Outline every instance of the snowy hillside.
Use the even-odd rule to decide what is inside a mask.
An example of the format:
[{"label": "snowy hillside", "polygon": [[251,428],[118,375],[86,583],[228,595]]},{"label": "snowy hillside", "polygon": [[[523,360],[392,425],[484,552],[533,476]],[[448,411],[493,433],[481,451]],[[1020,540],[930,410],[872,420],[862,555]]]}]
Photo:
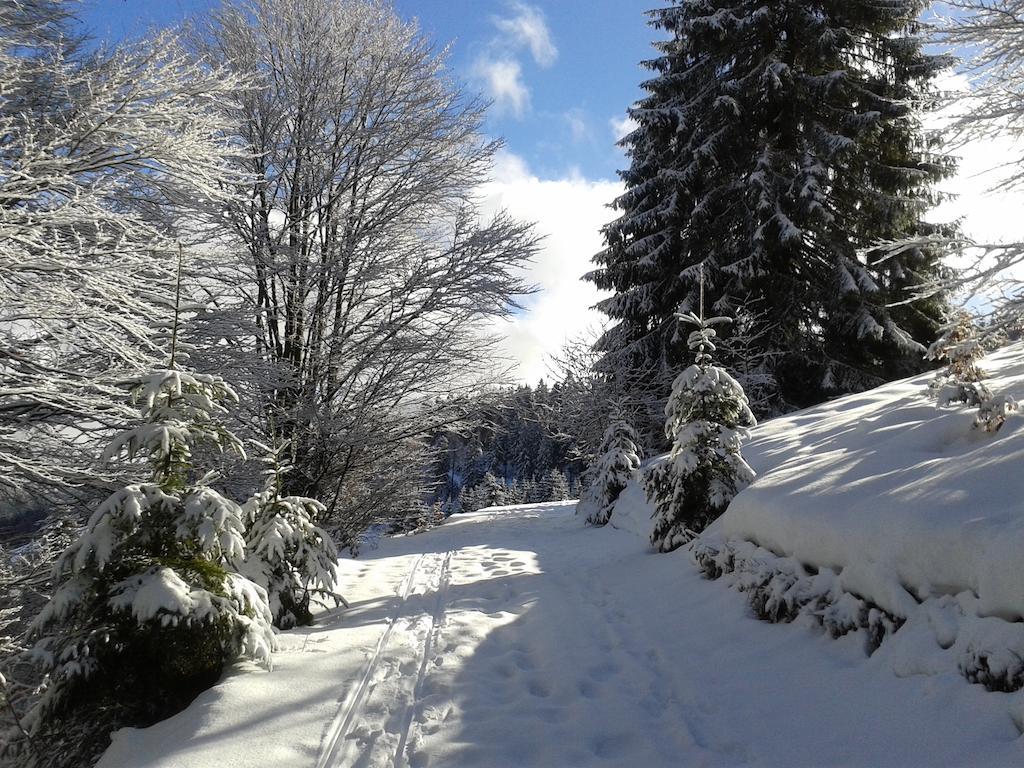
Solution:
[{"label": "snowy hillside", "polygon": [[[896,614],[904,615],[924,597],[973,591],[982,612],[1014,619],[1024,617],[1024,425],[1024,417],[1010,418],[996,435],[971,428],[972,408],[937,409],[926,393],[927,376],[899,382],[765,423],[757,432],[746,455],[761,479],[736,498],[717,528],[726,537],[742,537],[813,566],[842,569],[842,583]],[[986,382],[994,392],[1007,393],[1024,402],[1024,346],[1018,343],[984,360],[983,367],[993,375]]]},{"label": "snowy hillside", "polygon": [[[877,631],[888,635],[905,619],[934,639],[930,644],[908,628],[896,646],[911,644],[896,667],[952,668],[997,688],[1017,688],[1024,679],[1024,626],[1019,620],[1024,614],[1024,481],[1024,417],[1011,417],[996,435],[971,428],[974,410],[964,407],[939,410],[927,391],[928,375],[897,382],[767,422],[756,428],[743,454],[758,473],[757,481],[734,499],[727,512],[705,535],[699,549],[718,558],[712,570],[736,571],[731,579],[743,590],[761,590],[758,599],[773,602],[763,612],[789,617],[806,606],[837,633],[868,622],[868,617],[851,615],[876,608]],[[983,360],[991,390],[1024,400],[1024,346],[1018,342]],[[649,530],[649,509],[638,486],[623,494],[612,523],[642,533]],[[949,651],[944,659],[921,660],[922,650]]]}]

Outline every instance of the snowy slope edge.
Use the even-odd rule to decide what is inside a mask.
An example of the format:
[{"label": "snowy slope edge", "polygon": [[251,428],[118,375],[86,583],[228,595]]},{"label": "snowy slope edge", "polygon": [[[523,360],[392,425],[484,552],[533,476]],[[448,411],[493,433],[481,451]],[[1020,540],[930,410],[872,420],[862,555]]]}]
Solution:
[{"label": "snowy slope edge", "polygon": [[[725,514],[705,533],[694,552],[709,577],[729,573],[730,584],[746,592],[761,618],[786,621],[807,613],[834,635],[865,627],[869,651],[891,636],[885,650],[897,673],[936,673],[953,668],[992,689],[1016,689],[1024,684],[1024,570],[1024,417],[1012,417],[996,435],[971,429],[974,408],[937,409],[926,388],[931,374],[892,383],[767,422],[756,428],[743,454],[758,473],[757,481],[736,497]],[[983,363],[991,390],[1024,400],[1024,344],[1015,343],[989,356]],[[612,516],[611,524],[643,536],[650,533],[650,511],[638,482],[624,492]]]},{"label": "snowy slope edge", "polygon": [[[737,497],[708,533],[747,540],[817,569],[829,568],[839,573],[843,590],[864,596],[895,615],[906,617],[923,599],[969,592],[976,596],[979,613],[1014,620],[1024,617],[1024,482],[1024,418],[1012,417],[996,435],[972,429],[973,408],[937,409],[926,391],[927,375],[886,385],[766,423],[758,428],[745,454],[758,473],[757,481]],[[1017,343],[989,356],[984,362],[992,390],[1024,400],[1024,344]]]}]

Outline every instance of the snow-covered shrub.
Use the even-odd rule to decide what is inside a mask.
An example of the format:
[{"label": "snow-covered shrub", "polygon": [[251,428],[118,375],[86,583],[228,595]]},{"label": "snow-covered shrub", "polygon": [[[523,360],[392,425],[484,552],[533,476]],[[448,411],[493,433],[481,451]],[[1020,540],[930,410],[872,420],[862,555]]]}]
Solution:
[{"label": "snow-covered shrub", "polygon": [[311,602],[314,596],[331,599],[338,605],[343,600],[335,591],[337,578],[336,565],[338,554],[330,535],[315,523],[324,513],[324,506],[313,498],[283,495],[283,479],[291,468],[284,461],[284,447],[274,450],[264,447],[268,454],[267,462],[270,466],[265,487],[244,504],[246,556],[240,571],[266,590],[275,625],[281,629],[312,622]]},{"label": "snow-covered shrub", "polygon": [[937,361],[947,361],[947,368],[936,377],[936,383],[948,380],[965,383],[981,381],[986,376],[976,363],[986,354],[984,339],[969,313],[963,310],[956,312],[951,322],[944,326],[940,337],[929,346],[926,355],[927,359]]},{"label": "snow-covered shrub", "polygon": [[838,574],[827,568],[812,570],[792,558],[780,557],[748,541],[705,537],[693,542],[692,553],[698,566],[707,578],[716,579],[727,576],[733,587],[746,594],[754,614],[762,620],[777,623],[788,623],[803,615],[810,617],[819,624],[834,638],[863,629],[865,633],[866,649],[870,654],[903,625],[905,619],[843,589]]},{"label": "snow-covered shrub", "polygon": [[983,429],[987,432],[997,432],[1002,426],[1008,416],[1019,411],[1019,406],[1014,397],[1004,394],[989,397],[978,404],[978,410],[974,422],[974,427]]},{"label": "snow-covered shrub", "polygon": [[44,688],[25,720],[36,741],[63,751],[54,764],[74,764],[70,751],[82,755],[103,748],[108,730],[123,725],[145,725],[178,709],[218,678],[226,660],[244,656],[268,665],[275,642],[265,589],[236,572],[246,554],[243,508],[208,485],[210,475],[195,477],[191,452],[200,442],[241,453],[240,442],[217,421],[225,402],[237,396],[220,378],[162,369],[139,383],[134,393],[143,417],[138,425],[115,436],[104,456],[145,457],[151,468],[151,479],[117,490],[93,512],[81,537],[62,553],[53,571],[57,588],[30,628],[37,641],[31,653],[47,675]]},{"label": "snow-covered shrub", "polygon": [[640,466],[641,454],[636,434],[632,427],[620,417],[616,417],[607,428],[594,463],[587,471],[589,484],[577,507],[577,514],[584,514],[587,524],[601,526],[607,524],[619,495],[634,476]]},{"label": "snow-covered shrub", "polygon": [[948,360],[947,368],[938,374],[929,386],[934,391],[938,405],[944,407],[960,403],[979,408],[972,426],[994,433],[999,430],[1009,415],[1018,411],[1018,405],[1012,396],[995,394],[981,381],[987,374],[976,364],[987,352],[986,340],[967,311],[959,311],[948,325],[944,327],[943,334],[929,348],[927,355],[930,360]]},{"label": "snow-covered shrub", "polygon": [[735,495],[753,480],[754,473],[741,456],[741,443],[748,435],[747,427],[756,424],[741,386],[723,369],[711,364],[715,333],[711,325],[726,320],[719,317],[706,321],[692,314],[679,315],[681,320],[695,324],[698,328],[689,335],[688,344],[696,353],[696,361],[676,378],[666,409],[666,435],[673,443],[669,456],[647,472],[644,479],[645,491],[655,510],[651,544],[661,552],[677,549],[720,515]]}]

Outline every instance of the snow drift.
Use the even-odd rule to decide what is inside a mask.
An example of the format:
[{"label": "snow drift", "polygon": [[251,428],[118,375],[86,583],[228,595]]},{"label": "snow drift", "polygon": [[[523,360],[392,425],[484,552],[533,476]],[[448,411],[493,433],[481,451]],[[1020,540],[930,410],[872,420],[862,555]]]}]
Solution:
[{"label": "snow drift", "polygon": [[[976,595],[981,612],[1013,620],[1024,617],[1024,450],[1024,419],[1014,416],[995,435],[971,428],[973,408],[937,409],[927,390],[928,375],[901,381],[764,423],[744,453],[759,476],[756,482],[737,497],[713,529],[722,537],[746,539],[812,566],[840,571],[843,588],[868,597],[893,614],[905,616],[923,599],[969,591]],[[987,358],[982,366],[992,374],[987,383],[993,391],[1024,399],[1024,344],[1015,344]]]},{"label": "snow drift", "polygon": [[[858,599],[863,613],[876,608],[899,624],[922,613],[947,616],[933,632],[945,649],[961,644],[958,664],[966,675],[976,661],[1024,651],[1024,567],[1024,417],[1012,416],[995,435],[971,427],[976,409],[961,407],[938,409],[927,388],[930,373],[884,386],[766,422],[753,430],[743,455],[758,474],[754,483],[735,498],[723,516],[702,535],[698,554],[748,573],[733,580],[740,589],[752,589],[752,570],[760,574],[761,586],[779,593],[772,598],[789,607],[774,606],[781,616],[805,605],[822,620],[826,604],[834,615],[836,600]],[[1018,342],[987,357],[981,366],[991,375],[985,382],[995,392],[1024,400],[1024,344]],[[650,510],[635,485],[622,495],[611,523],[639,533],[650,530]],[[997,687],[1020,687],[1007,678],[1024,682],[1024,669],[1002,669]],[[950,615],[965,629],[949,629]],[[844,619],[834,626],[851,626],[857,622]],[[886,622],[874,616],[875,629]]]}]

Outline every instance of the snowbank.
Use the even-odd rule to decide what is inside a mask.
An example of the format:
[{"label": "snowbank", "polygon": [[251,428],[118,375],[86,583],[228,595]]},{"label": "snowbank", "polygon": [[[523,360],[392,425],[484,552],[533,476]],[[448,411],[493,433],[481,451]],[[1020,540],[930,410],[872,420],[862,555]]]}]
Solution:
[{"label": "snowbank", "polygon": [[652,514],[653,510],[646,498],[645,492],[638,479],[631,483],[623,490],[615,504],[609,522],[614,528],[627,531],[649,541],[653,526]]},{"label": "snowbank", "polygon": [[[996,435],[971,428],[974,409],[955,408],[939,411],[927,394],[928,375],[898,382],[767,422],[758,428],[744,454],[759,476],[754,484],[738,495],[710,532],[728,539],[745,539],[804,564],[838,572],[842,589],[866,598],[896,616],[907,617],[923,599],[969,592],[976,597],[979,614],[1017,620],[1024,616],[1024,477],[1024,417],[1011,417]],[[990,389],[1024,400],[1024,345],[1017,343],[984,360]]]},{"label": "snowbank", "polygon": [[[725,576],[734,587],[747,593],[756,613],[767,620],[788,621],[805,614],[835,636],[866,629],[869,651],[883,643],[894,670],[901,675],[923,663],[931,670],[957,671],[991,689],[1012,690],[1024,685],[1024,478],[1024,417],[1013,415],[995,435],[972,428],[975,408],[938,409],[927,391],[930,374],[894,383],[766,422],[755,429],[743,454],[759,476],[697,542],[692,552],[707,576]],[[1024,401],[1024,343],[1003,348],[983,361],[991,390]],[[623,493],[610,521],[615,526],[649,538],[652,511],[636,481]]]}]

